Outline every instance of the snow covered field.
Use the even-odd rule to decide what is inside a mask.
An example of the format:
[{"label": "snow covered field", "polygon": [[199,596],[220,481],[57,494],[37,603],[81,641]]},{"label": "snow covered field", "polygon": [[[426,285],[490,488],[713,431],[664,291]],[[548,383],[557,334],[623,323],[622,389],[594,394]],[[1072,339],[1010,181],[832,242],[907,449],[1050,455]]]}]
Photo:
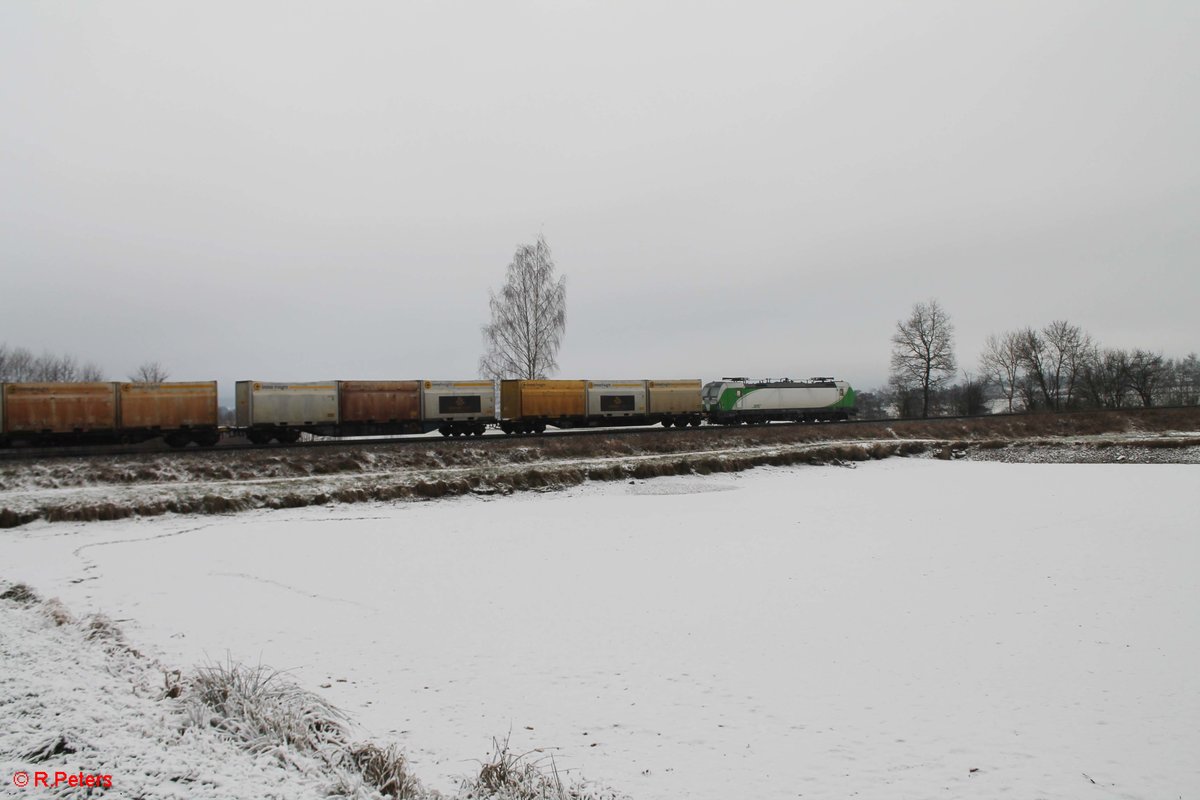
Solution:
[{"label": "snow covered field", "polygon": [[510,731],[514,748],[553,747],[556,763],[640,798],[945,797],[1196,797],[1200,785],[1200,468],[1190,465],[1023,465],[891,459],[850,469],[802,467],[582,486],[557,493],[311,508],[237,515],[77,524],[36,523],[0,533],[0,571],[66,603],[76,614],[102,610],[121,624],[132,644],[179,666],[231,657],[288,669],[305,687],[319,691],[379,737],[399,739],[425,783],[447,790]]}]

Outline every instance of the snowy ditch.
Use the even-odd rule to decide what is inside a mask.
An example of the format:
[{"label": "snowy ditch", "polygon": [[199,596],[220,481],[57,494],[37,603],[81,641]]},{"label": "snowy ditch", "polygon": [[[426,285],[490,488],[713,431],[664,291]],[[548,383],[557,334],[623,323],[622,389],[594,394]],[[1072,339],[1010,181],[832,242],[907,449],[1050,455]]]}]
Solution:
[{"label": "snowy ditch", "polygon": [[[81,615],[102,612],[117,620],[131,646],[184,672],[206,663],[269,664],[348,714],[365,739],[398,743],[424,785],[449,793],[488,756],[495,736],[553,759],[565,782],[586,775],[640,798],[1024,796],[1186,797],[1200,792],[1200,689],[1193,666],[1200,661],[1200,472],[1191,464],[1004,464],[975,460],[1014,449],[942,446],[923,458],[838,462],[858,469],[795,466],[580,483],[557,492],[473,495],[419,503],[371,502],[214,516],[168,516],[92,523],[35,521],[0,534],[1,577],[23,581]],[[28,716],[51,734],[50,714],[75,698],[120,695],[111,664],[84,664],[71,691],[72,653],[89,653],[69,626],[44,634],[77,638],[42,642],[33,611],[0,603],[5,661],[29,666],[6,673],[0,705],[7,726]],[[125,736],[107,737],[80,768],[134,771]],[[3,769],[26,769],[10,735],[0,740]],[[171,780],[137,777],[146,797],[171,797]],[[75,716],[74,735],[96,739],[100,717]],[[168,711],[149,707],[127,712],[142,727]],[[1130,446],[1187,460],[1196,448]],[[256,789],[238,793],[235,775],[214,796],[272,796]],[[1061,444],[1022,446],[1037,454],[1064,452]],[[301,770],[306,792],[329,788]],[[40,712],[18,698],[44,694]]]}]

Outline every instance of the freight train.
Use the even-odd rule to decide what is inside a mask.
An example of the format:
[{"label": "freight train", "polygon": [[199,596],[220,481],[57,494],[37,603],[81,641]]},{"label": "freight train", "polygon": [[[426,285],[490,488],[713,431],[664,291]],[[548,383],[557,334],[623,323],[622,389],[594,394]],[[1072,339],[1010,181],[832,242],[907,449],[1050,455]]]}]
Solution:
[{"label": "freight train", "polygon": [[121,442],[139,442],[159,437],[172,447],[216,445],[223,432],[241,435],[254,444],[297,441],[303,433],[327,437],[415,434],[437,430],[445,436],[480,436],[492,425],[508,434],[544,432],[548,427],[569,428],[630,425],[699,426],[702,422],[725,425],[847,420],[855,414],[855,392],[846,382],[832,379],[749,381],[743,378],[729,378],[702,385],[700,380],[491,380],[324,381],[296,383],[237,381],[235,427],[220,427],[216,382],[184,383],[0,383],[0,445]]}]

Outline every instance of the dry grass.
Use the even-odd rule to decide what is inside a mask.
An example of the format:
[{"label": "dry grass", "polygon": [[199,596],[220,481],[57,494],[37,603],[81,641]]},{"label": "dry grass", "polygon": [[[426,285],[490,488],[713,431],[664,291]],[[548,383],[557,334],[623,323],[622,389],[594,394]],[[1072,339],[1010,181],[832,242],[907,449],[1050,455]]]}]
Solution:
[{"label": "dry grass", "polygon": [[385,797],[397,800],[416,800],[426,795],[420,783],[411,773],[405,757],[395,744],[382,748],[372,743],[367,743],[354,746],[349,751],[349,759],[366,784],[373,788]]},{"label": "dry grass", "polygon": [[39,600],[38,595],[27,585],[23,583],[17,583],[0,593],[0,600],[5,600],[22,604],[32,604]]},{"label": "dry grass", "polygon": [[493,753],[480,767],[478,774],[462,781],[458,796],[466,800],[619,800],[624,797],[613,790],[576,778],[564,783],[552,756],[541,749],[520,753],[512,752],[507,736],[503,741],[493,739]]},{"label": "dry grass", "polygon": [[302,689],[276,671],[262,665],[251,667],[229,661],[225,664],[214,664],[200,668],[192,678],[186,697],[189,704],[189,719],[194,726],[216,728],[252,753],[275,755],[282,763],[295,764],[292,753],[320,755],[328,761],[340,749],[346,746],[345,716],[317,695]]}]

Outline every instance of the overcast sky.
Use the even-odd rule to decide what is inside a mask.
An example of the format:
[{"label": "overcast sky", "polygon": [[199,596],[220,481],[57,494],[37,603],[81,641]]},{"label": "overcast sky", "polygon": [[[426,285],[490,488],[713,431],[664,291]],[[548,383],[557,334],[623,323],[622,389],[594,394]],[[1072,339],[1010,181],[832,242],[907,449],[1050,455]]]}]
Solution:
[{"label": "overcast sky", "polygon": [[568,323],[559,376],[597,378],[839,375],[866,389],[886,381],[890,333],[915,302],[936,296],[954,318],[960,364],[973,368],[986,334],[1066,317],[1107,345],[1151,348],[1178,356],[1200,348],[1200,3],[1194,2],[602,2],[143,2],[45,3],[11,0],[0,5],[0,342],[94,359],[116,380],[146,360],[162,360],[176,379],[237,379],[467,378],[476,374],[489,288],[498,288],[515,247],[544,233],[568,282]]}]

